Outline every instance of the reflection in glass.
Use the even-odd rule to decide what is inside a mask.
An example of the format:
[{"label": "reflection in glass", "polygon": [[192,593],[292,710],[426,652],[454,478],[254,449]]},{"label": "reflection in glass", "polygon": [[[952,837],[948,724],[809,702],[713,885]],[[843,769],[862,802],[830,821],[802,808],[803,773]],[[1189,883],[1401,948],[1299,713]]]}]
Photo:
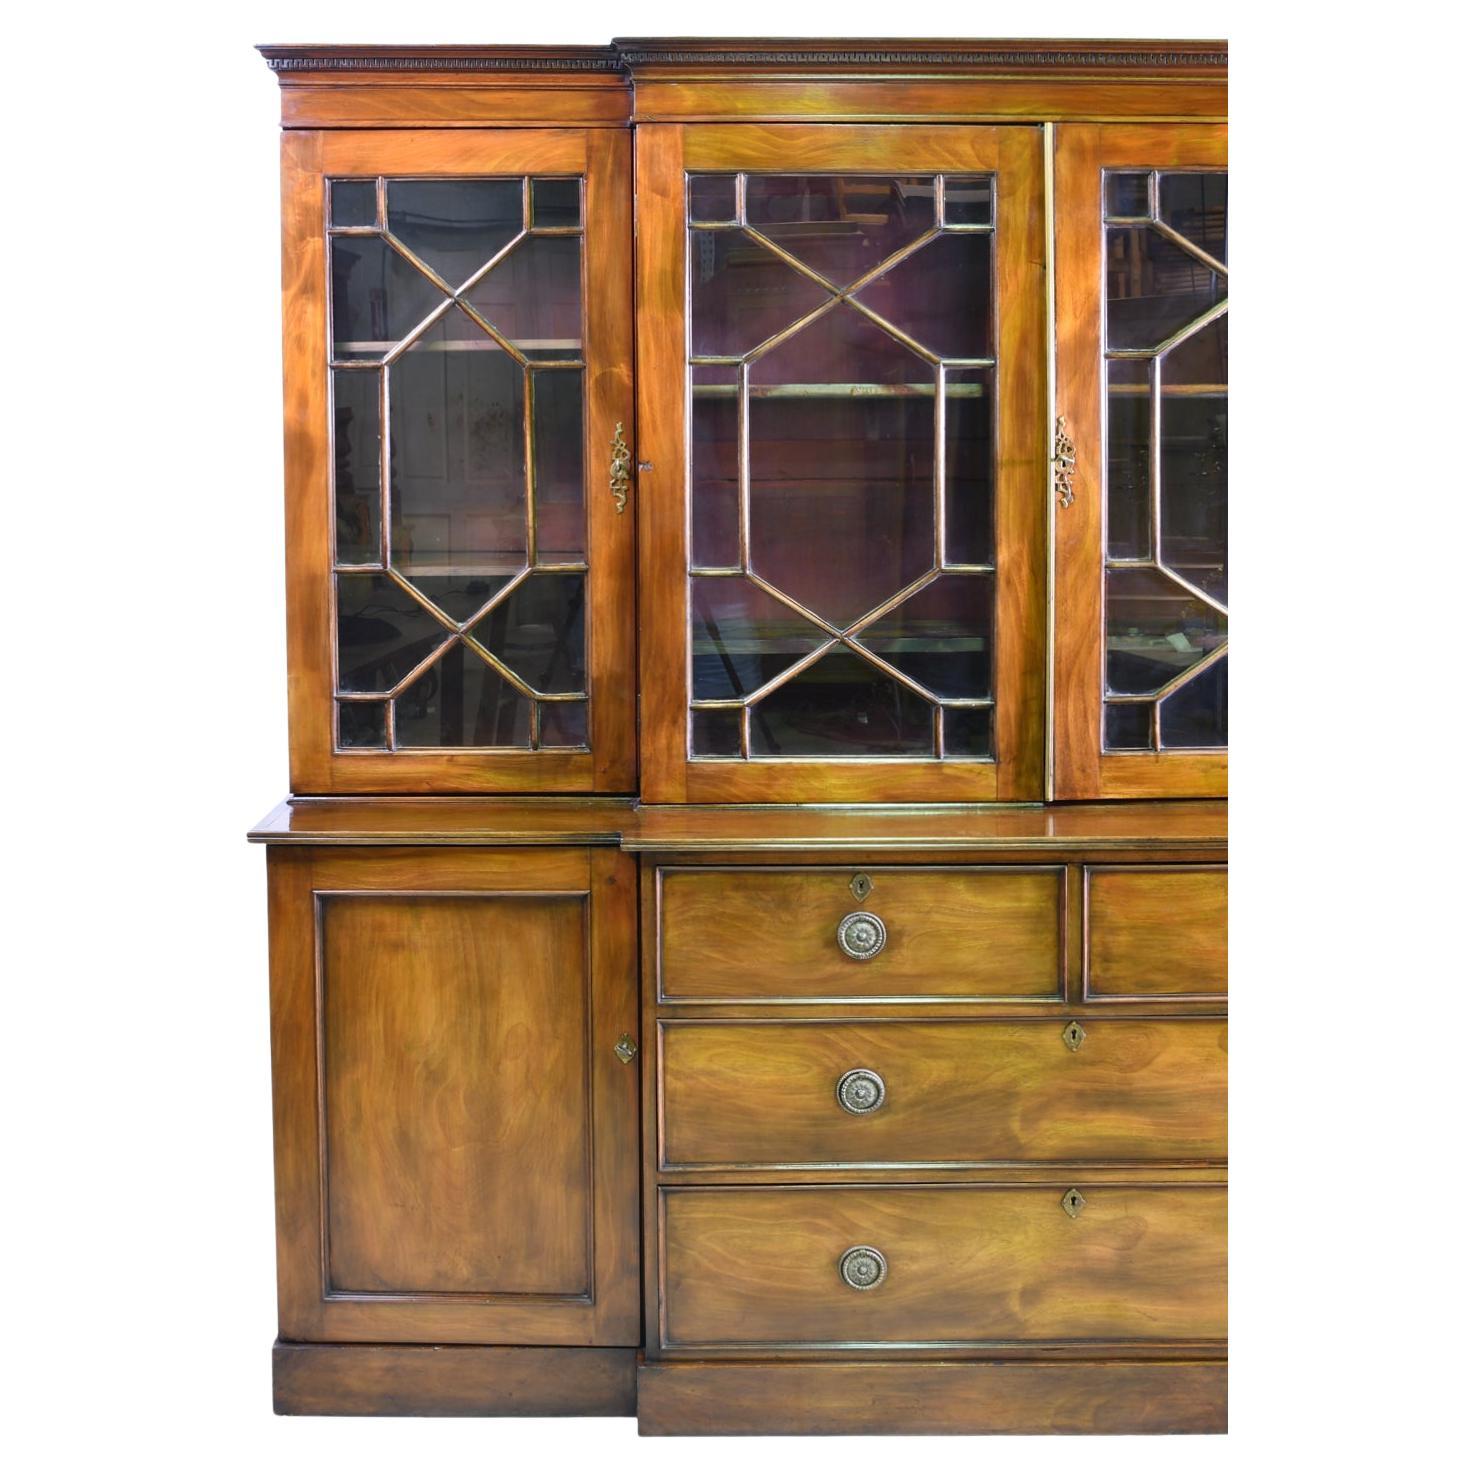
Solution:
[{"label": "reflection in glass", "polygon": [[[582,332],[581,179],[391,179],[330,182],[333,357],[388,365],[333,371],[335,630],[337,691],[382,695],[380,702],[336,702],[337,744],[340,750],[489,747],[588,749]],[[429,273],[464,291],[467,306],[451,298]],[[380,492],[385,464],[389,490],[387,526]],[[376,218],[380,191],[388,201],[385,220]],[[532,235],[523,234],[523,205],[530,211]],[[380,423],[383,394],[389,398],[389,423]],[[378,570],[386,552],[393,576]],[[344,227],[377,233],[344,236]]]},{"label": "reflection in glass", "polygon": [[919,238],[936,223],[935,176],[894,177],[782,176],[751,175],[746,185],[747,223],[835,285],[844,288],[885,261],[899,249]]},{"label": "reflection in glass", "polygon": [[1106,684],[1110,693],[1147,695],[1156,691],[1202,659],[1226,639],[1227,618],[1154,567],[1109,567],[1106,571]]},{"label": "reflection in glass", "polygon": [[377,225],[377,187],[374,179],[340,179],[330,181],[330,224],[335,227],[349,227],[370,228]]},{"label": "reflection in glass", "polygon": [[390,367],[390,478],[394,521],[391,531],[393,565],[411,572],[469,568],[480,572],[515,570],[527,561],[522,369],[457,306],[435,323]]},{"label": "reflection in glass", "polygon": [[[1104,182],[1105,324],[1108,413],[1106,419],[1105,663],[1106,693],[1142,696],[1136,702],[1106,701],[1102,714],[1102,746],[1109,751],[1143,751],[1226,746],[1227,453],[1226,174],[1220,171],[1168,172],[1107,172]],[[1141,223],[1113,226],[1110,217],[1128,217]]]},{"label": "reflection in glass", "polygon": [[462,642],[457,641],[446,654],[395,700],[394,709],[397,747],[402,748],[530,747],[530,702]]},{"label": "reflection in glass", "polygon": [[751,718],[751,747],[754,754],[773,757],[903,756],[928,757],[934,753],[932,705],[848,650],[840,649],[824,656],[753,706]]},{"label": "reflection in glass", "polygon": [[337,745],[345,749],[382,749],[387,745],[386,726],[386,705],[382,702],[336,702],[338,728]]},{"label": "reflection in glass", "polygon": [[991,695],[994,593],[991,574],[942,575],[868,626],[857,636],[862,644],[939,698],[982,699]]},{"label": "reflection in glass", "polygon": [[692,695],[695,700],[720,700],[751,695],[825,642],[825,632],[744,577],[695,577],[690,583]]},{"label": "reflection in glass", "polygon": [[447,298],[433,282],[378,236],[336,236],[331,239],[331,299],[333,355],[335,360],[381,359]]},{"label": "reflection in glass", "polygon": [[742,712],[738,709],[695,709],[690,714],[690,748],[692,756],[740,758]]},{"label": "reflection in glass", "polygon": [[580,573],[556,574],[533,574],[469,631],[474,639],[535,691],[550,693],[571,693],[585,690],[584,625],[584,575]]},{"label": "reflection in glass", "polygon": [[340,564],[377,563],[380,553],[380,375],[378,371],[338,370],[333,373],[333,435],[335,519],[335,563]]},{"label": "reflection in glass", "polygon": [[[992,176],[947,176],[939,185],[935,176],[689,176],[691,696],[693,700],[746,702],[751,758],[861,756],[990,760],[993,744],[991,711],[942,705],[945,701],[990,701],[995,587],[992,575],[994,482]],[[738,710],[693,710],[689,749],[696,758],[742,760],[743,720]],[[878,618],[872,616],[930,578],[933,583]],[[973,572],[932,578],[957,563]]]},{"label": "reflection in glass", "polygon": [[734,175],[715,175],[693,174],[688,177],[688,216],[691,221],[721,223],[734,222],[736,218],[736,180]]},{"label": "reflection in glass", "polygon": [[466,300],[506,339],[531,358],[571,360],[580,357],[582,347],[581,306],[581,239],[577,236],[531,236],[524,239],[464,295]]},{"label": "reflection in glass", "polygon": [[580,562],[585,554],[583,376],[580,370],[550,369],[533,373],[533,424],[538,563]]},{"label": "reflection in glass", "polygon": [[994,420],[993,369],[946,369],[945,433],[946,559],[949,564],[987,565],[994,561]]},{"label": "reflection in glass", "polygon": [[917,579],[932,566],[934,551],[934,398],[771,398],[753,396],[749,405],[751,558],[753,570],[815,613],[843,628]]},{"label": "reflection in glass", "polygon": [[1163,749],[1224,747],[1228,744],[1227,713],[1228,657],[1224,656],[1160,702],[1161,741]]},{"label": "reflection in glass", "polygon": [[995,710],[990,707],[945,707],[942,711],[945,753],[948,757],[984,760],[994,757],[994,730]]},{"label": "reflection in glass", "polygon": [[338,689],[344,692],[386,692],[395,686],[449,637],[450,632],[392,579],[382,574],[341,574],[336,577]]},{"label": "reflection in glass", "polygon": [[518,235],[522,226],[522,192],[520,179],[390,179],[387,188],[387,230],[453,288],[458,288]]},{"label": "reflection in glass", "polygon": [[578,227],[581,223],[581,181],[576,178],[540,178],[531,180],[531,222],[534,229]]}]

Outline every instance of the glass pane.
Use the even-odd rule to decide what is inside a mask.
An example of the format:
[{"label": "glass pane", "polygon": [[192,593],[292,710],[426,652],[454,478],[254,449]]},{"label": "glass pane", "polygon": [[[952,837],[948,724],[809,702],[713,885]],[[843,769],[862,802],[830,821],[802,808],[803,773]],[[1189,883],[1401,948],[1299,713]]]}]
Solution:
[{"label": "glass pane", "polygon": [[946,225],[983,225],[992,223],[993,201],[993,178],[985,175],[976,177],[948,176],[944,184],[945,207],[944,213]]},{"label": "glass pane", "polygon": [[582,692],[585,688],[584,574],[534,574],[470,630],[473,638],[536,691],[552,693]]},{"label": "glass pane", "polygon": [[556,370],[537,371],[532,377],[537,559],[539,563],[582,561],[585,553],[583,381],[582,370]]},{"label": "glass pane", "polygon": [[690,584],[692,671],[692,696],[699,700],[717,700],[744,697],[761,688],[825,641],[825,632],[743,577],[696,578]]},{"label": "glass pane", "polygon": [[946,371],[945,444],[946,561],[955,564],[989,564],[993,561],[994,523],[993,469],[994,461],[994,406],[992,369],[950,369]]},{"label": "glass pane", "polygon": [[1161,449],[1162,558],[1165,564],[1223,603],[1228,597],[1227,494],[1228,461],[1227,324],[1225,316],[1197,332],[1162,358]]},{"label": "glass pane", "polygon": [[688,218],[692,221],[724,223],[736,221],[736,175],[688,175]]},{"label": "glass pane", "polygon": [[386,702],[338,702],[337,707],[338,733],[337,745],[341,748],[354,749],[383,749],[386,745]]},{"label": "glass pane", "polygon": [[1105,174],[1105,208],[1107,216],[1113,218],[1150,219],[1150,174],[1145,172],[1116,172]]},{"label": "glass pane", "polygon": [[980,699],[992,695],[994,584],[990,574],[943,575],[858,634],[861,644],[938,697]]},{"label": "glass pane", "polygon": [[739,410],[739,370],[709,369],[703,373],[725,375],[725,381],[694,384],[691,408],[691,564],[696,567],[733,567],[739,565],[739,491],[738,464]]},{"label": "glass pane", "polygon": [[522,225],[522,187],[520,179],[400,179],[387,182],[388,231],[454,288],[458,288],[520,232]]},{"label": "glass pane", "polygon": [[750,175],[747,182],[747,223],[837,286],[846,286],[880,265],[898,249],[918,239],[935,224],[934,176],[901,177],[773,176]]},{"label": "glass pane", "polygon": [[582,352],[581,271],[581,238],[576,236],[534,236],[525,238],[464,297],[499,333],[529,357],[545,359],[578,359]]},{"label": "glass pane", "polygon": [[475,571],[484,573],[514,571],[525,564],[526,538],[523,407],[524,371],[457,307],[433,325],[390,367],[391,491],[391,554],[393,565],[412,577],[421,572]]},{"label": "glass pane", "polygon": [[1153,703],[1109,703],[1104,707],[1104,746],[1110,750],[1149,750],[1152,746],[1151,728]]},{"label": "glass pane", "polygon": [[1161,741],[1163,749],[1225,747],[1228,743],[1227,714],[1228,682],[1228,657],[1224,656],[1160,702]]},{"label": "glass pane", "polygon": [[1109,692],[1121,694],[1147,694],[1155,691],[1193,665],[1226,639],[1227,618],[1155,568],[1110,568],[1106,570],[1106,681]]},{"label": "glass pane", "polygon": [[929,352],[943,358],[986,358],[992,355],[992,234],[941,234],[858,293],[858,299]]},{"label": "glass pane", "polygon": [[388,576],[380,574],[342,574],[337,576],[337,629],[338,689],[345,692],[387,692],[406,676],[450,636],[448,631]]},{"label": "glass pane", "polygon": [[856,386],[908,386],[915,392],[930,394],[934,386],[934,366],[864,315],[845,303],[829,310],[779,344],[752,359],[749,379],[753,385],[818,384],[843,386],[834,392],[853,395]]},{"label": "glass pane", "polygon": [[1227,176],[1225,172],[1160,174],[1158,186],[1159,219],[1174,230],[1204,250],[1217,261],[1227,266]]},{"label": "glass pane", "polygon": [[334,227],[373,227],[377,225],[377,187],[375,179],[342,179],[330,181],[330,220]]},{"label": "glass pane", "polygon": [[578,227],[581,223],[581,181],[577,178],[545,178],[532,180],[531,188],[532,225],[535,229]]},{"label": "glass pane", "polygon": [[586,748],[588,744],[588,706],[586,701],[540,703],[540,747]]},{"label": "glass pane", "polygon": [[739,758],[740,752],[741,710],[692,710],[691,715],[690,735],[692,756]]},{"label": "glass pane", "polygon": [[929,757],[934,755],[933,706],[849,651],[840,649],[821,658],[754,706],[751,717],[752,754],[773,757]]},{"label": "glass pane", "polygon": [[946,755],[953,758],[988,759],[994,755],[993,736],[995,710],[989,707],[944,707],[942,715]]},{"label": "glass pane", "polygon": [[1108,363],[1107,488],[1109,558],[1149,558],[1151,554],[1151,498],[1150,487],[1151,437],[1150,363],[1142,360],[1116,360]]},{"label": "glass pane", "polygon": [[340,564],[377,563],[380,557],[380,371],[340,370],[333,373],[333,441],[335,516],[335,561]]},{"label": "glass pane", "polygon": [[402,748],[504,747],[527,749],[530,745],[530,703],[480,657],[459,641],[395,701],[396,746]]},{"label": "glass pane", "polygon": [[1113,349],[1155,348],[1227,296],[1226,279],[1148,225],[1107,229],[1105,248],[1108,348]]},{"label": "glass pane", "polygon": [[690,231],[690,272],[691,352],[699,356],[740,356],[832,298],[830,293],[789,266],[776,253],[743,231]]},{"label": "glass pane", "polygon": [[445,575],[416,572],[412,579],[414,587],[457,625],[467,623],[476,615],[511,581],[512,573],[488,574],[460,572]]},{"label": "glass pane", "polygon": [[904,589],[932,566],[934,551],[934,398],[754,398],[750,400],[751,554],[754,571],[816,613],[842,628]]},{"label": "glass pane", "polygon": [[331,241],[332,288],[331,293],[333,355],[337,360],[380,359],[447,299],[440,288],[378,236],[363,237],[334,237]]}]

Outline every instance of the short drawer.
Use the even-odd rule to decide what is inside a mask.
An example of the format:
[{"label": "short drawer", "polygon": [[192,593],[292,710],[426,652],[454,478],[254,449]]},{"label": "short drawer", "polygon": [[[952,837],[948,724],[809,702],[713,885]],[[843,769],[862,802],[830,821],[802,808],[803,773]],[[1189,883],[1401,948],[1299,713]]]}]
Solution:
[{"label": "short drawer", "polygon": [[1049,867],[993,869],[959,867],[853,868],[665,869],[660,872],[659,943],[661,997],[671,1001],[772,1002],[826,999],[940,998],[962,1000],[1051,1000],[1062,996],[1063,870]]},{"label": "short drawer", "polygon": [[1091,1000],[1226,996],[1228,989],[1227,954],[1227,871],[1225,866],[1173,867],[1091,867],[1085,869],[1085,996]]},{"label": "short drawer", "polygon": [[660,1029],[661,1144],[664,1166],[935,1165],[1004,1162],[1218,1162],[1226,1159],[1227,1026],[1221,1018],[1136,1021],[1086,1019],[1082,1039],[1059,1021],[663,1022]]},{"label": "short drawer", "polygon": [[1097,1186],[1084,1179],[1073,1187],[878,1187],[668,1188],[661,1193],[663,1343],[672,1347],[970,1345],[1005,1342],[1198,1342],[1219,1340],[1226,1334],[1226,1189],[1218,1186]]}]

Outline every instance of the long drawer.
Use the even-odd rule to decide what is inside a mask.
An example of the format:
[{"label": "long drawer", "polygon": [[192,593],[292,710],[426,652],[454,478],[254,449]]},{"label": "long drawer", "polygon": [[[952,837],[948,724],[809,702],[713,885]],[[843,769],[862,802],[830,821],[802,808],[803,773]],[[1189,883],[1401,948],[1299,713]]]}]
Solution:
[{"label": "long drawer", "polygon": [[1226,1021],[1218,1018],[1129,1021],[1085,1019],[1082,1029],[1056,1021],[662,1022],[659,1066],[663,1166],[773,1166],[867,1164],[976,1164],[992,1162],[1216,1162],[1226,1159]]},{"label": "long drawer", "polygon": [[661,1192],[663,1344],[673,1347],[966,1345],[1071,1341],[1148,1342],[1215,1342],[1226,1335],[1226,1189],[1218,1186],[1094,1186],[1086,1179],[1062,1193],[1057,1187],[881,1187],[669,1188]]},{"label": "long drawer", "polygon": [[930,997],[952,1000],[1048,1000],[1061,997],[1063,870],[1049,867],[1000,868],[916,866],[866,869],[815,867],[665,869],[660,872],[658,955],[661,999],[755,1002]]}]

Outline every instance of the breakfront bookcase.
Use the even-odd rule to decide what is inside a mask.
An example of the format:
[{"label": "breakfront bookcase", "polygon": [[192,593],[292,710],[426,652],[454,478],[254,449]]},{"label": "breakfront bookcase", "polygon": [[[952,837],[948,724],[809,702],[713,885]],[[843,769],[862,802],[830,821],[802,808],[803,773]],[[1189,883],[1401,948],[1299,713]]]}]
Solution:
[{"label": "breakfront bookcase", "polygon": [[290,795],[251,835],[268,846],[278,1263],[275,1405],[288,1414],[636,1415],[643,1432],[1209,1432],[1226,1428],[1227,51],[1210,42],[740,41],[669,39],[586,47],[262,47],[281,85]]}]

